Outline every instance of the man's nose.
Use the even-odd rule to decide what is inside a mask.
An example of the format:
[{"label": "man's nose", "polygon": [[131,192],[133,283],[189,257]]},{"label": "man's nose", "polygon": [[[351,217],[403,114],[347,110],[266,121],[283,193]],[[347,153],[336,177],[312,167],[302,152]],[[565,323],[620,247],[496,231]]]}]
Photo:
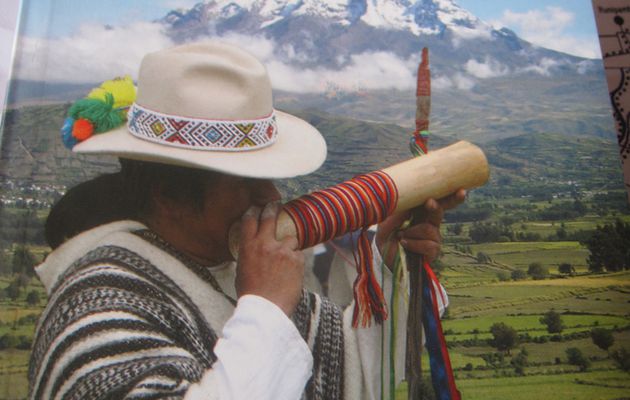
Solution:
[{"label": "man's nose", "polygon": [[277,201],[281,200],[281,196],[273,181],[264,179],[253,181],[252,196],[252,202],[256,205],[261,207],[265,205],[270,202]]}]

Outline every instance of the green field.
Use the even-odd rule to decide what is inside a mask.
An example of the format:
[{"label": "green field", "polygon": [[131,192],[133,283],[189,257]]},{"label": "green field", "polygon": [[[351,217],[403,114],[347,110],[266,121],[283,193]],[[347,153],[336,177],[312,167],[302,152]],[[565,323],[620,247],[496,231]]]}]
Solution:
[{"label": "green field", "polygon": [[473,253],[482,252],[487,253],[493,260],[510,265],[516,268],[527,269],[528,265],[533,262],[542,262],[551,267],[552,272],[556,272],[557,266],[561,263],[566,262],[570,263],[579,271],[586,271],[586,264],[585,260],[588,254],[587,250],[577,242],[510,242],[508,243],[497,243],[472,245]]},{"label": "green field", "polygon": [[[447,288],[450,304],[443,326],[458,387],[465,399],[529,399],[534,395],[544,399],[611,400],[630,398],[630,374],[619,370],[609,353],[622,348],[630,349],[630,271],[593,274],[587,270],[588,250],[577,241],[528,241],[496,242],[475,244],[466,236],[471,224],[466,222],[460,235],[449,235],[444,224],[445,243],[440,261],[440,280]],[[43,310],[46,294],[36,279],[26,281],[15,299],[9,299],[6,290],[16,280],[16,276],[5,274],[0,281],[0,332],[0,399],[24,399],[27,395],[26,377],[29,353],[27,349],[35,329],[35,317]],[[500,321],[514,328],[521,337],[521,342],[500,360],[496,361],[497,350],[490,344],[490,326]],[[550,277],[540,280],[527,279],[516,281],[504,279],[516,270],[526,271],[532,262],[538,262],[549,269]],[[525,221],[512,224],[514,229],[552,236],[559,226],[559,222]],[[614,344],[608,353],[597,347],[590,338],[590,331],[595,327],[613,330]],[[572,221],[564,221],[564,227],[570,232],[592,229],[600,222],[612,220],[610,216],[600,221],[591,214]],[[560,335],[551,335],[539,320],[549,309],[560,313],[564,328]],[[579,348],[592,364],[584,373],[568,362],[566,350],[573,347]],[[526,366],[518,373],[511,362],[524,349],[527,354]],[[566,262],[571,263],[577,272],[570,276],[560,275],[558,265]],[[47,248],[33,245],[30,250],[39,261],[46,254]],[[27,295],[34,291],[40,294],[40,304],[27,305]],[[406,400],[406,387],[404,382],[397,391],[397,398]],[[425,375],[429,374],[428,356],[424,355],[423,360]],[[482,262],[478,261],[478,253],[485,253],[490,258]],[[5,258],[9,256],[9,249],[5,248]],[[518,199],[524,206],[528,201]]]},{"label": "green field", "polygon": [[30,352],[26,350],[16,350],[10,349],[0,352],[0,398],[6,400],[22,399],[26,398],[28,385],[27,380],[28,361]]},{"label": "green field", "polygon": [[[630,347],[630,272],[599,274],[586,274],[588,251],[577,242],[509,242],[503,243],[471,244],[472,253],[484,252],[492,258],[489,263],[479,263],[472,254],[465,254],[447,245],[442,260],[445,264],[441,279],[447,287],[450,299],[449,317],[443,324],[459,389],[465,399],[530,399],[532,394],[545,399],[621,399],[630,397],[630,374],[618,370],[608,353],[594,345],[588,333],[595,327],[615,329],[613,350]],[[488,328],[498,322],[503,322],[516,329],[519,334],[527,334],[530,338],[512,351],[512,356],[524,348],[527,352],[528,365],[524,369],[524,376],[517,376],[508,355],[502,365],[490,367],[482,357],[497,351],[486,342],[492,338]],[[547,266],[553,275],[548,279],[499,282],[496,275],[502,271],[525,270],[534,260]],[[551,336],[539,321],[542,314],[550,310],[560,313],[564,327],[562,335],[568,338],[560,341],[533,342],[534,338]],[[571,347],[578,347],[592,363],[587,372],[579,372],[578,368],[567,363],[566,350]],[[568,277],[559,276],[556,265],[567,261],[577,267],[577,275]],[[590,229],[594,223],[590,219],[564,224],[571,229]],[[398,392],[399,399],[407,399],[403,385]],[[569,334],[583,335],[579,338],[568,339]],[[535,229],[533,223],[527,223],[527,230]],[[472,340],[474,344],[467,347],[461,344]],[[540,229],[550,227],[541,222]]]},{"label": "green field", "polygon": [[[595,274],[579,274],[569,277],[553,276],[548,279],[498,282],[497,273],[524,267],[528,259],[523,254],[548,265],[558,258],[558,254],[568,254],[576,250],[584,257],[584,250],[575,242],[518,242],[473,245],[473,249],[489,253],[493,260],[487,263],[478,263],[474,257],[457,250],[451,245],[445,245],[441,278],[448,290],[450,300],[449,315],[443,325],[458,386],[465,399],[529,399],[534,389],[537,396],[556,399],[596,399],[609,400],[625,398],[630,393],[629,374],[618,370],[608,354],[594,345],[587,333],[595,327],[615,329],[613,351],[622,347],[630,348],[630,272]],[[0,302],[0,337],[7,335],[31,337],[34,331],[34,323],[17,323],[32,315],[40,314],[43,305],[27,307],[25,300],[27,291],[39,290],[44,298],[43,288],[34,279],[23,291],[16,301],[5,299]],[[28,359],[28,350],[4,349],[0,354],[0,399],[23,399],[26,395],[26,374]],[[519,344],[501,365],[490,366],[483,358],[497,351],[488,344],[490,326],[501,321],[530,336],[528,340]],[[536,343],[533,339],[551,336],[539,321],[542,314],[552,309],[560,313],[565,327],[561,335],[583,334],[573,339]],[[570,347],[577,347],[593,361],[586,373],[567,363],[566,351]],[[528,352],[528,363],[522,376],[517,376],[509,360],[523,348]],[[397,392],[397,398],[406,398],[404,382]],[[0,289],[9,285],[11,277],[0,278]],[[424,356],[423,363],[428,374],[428,357]],[[473,345],[464,345],[465,341],[474,340]]]},{"label": "green field", "polygon": [[[630,392],[630,385],[628,381],[628,374],[615,371],[598,371],[594,372],[558,374],[554,375],[537,375],[514,378],[510,377],[498,377],[467,379],[458,379],[458,388],[464,400],[530,400],[534,397],[541,399],[594,400],[627,399]],[[397,391],[396,400],[407,400],[406,386],[403,382]]]}]

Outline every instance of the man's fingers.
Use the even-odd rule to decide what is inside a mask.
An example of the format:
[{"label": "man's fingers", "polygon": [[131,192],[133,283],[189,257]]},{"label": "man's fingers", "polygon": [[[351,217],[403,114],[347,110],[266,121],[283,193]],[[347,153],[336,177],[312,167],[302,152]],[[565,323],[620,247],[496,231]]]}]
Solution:
[{"label": "man's fingers", "polygon": [[426,217],[426,221],[436,226],[440,225],[443,219],[445,211],[456,207],[464,201],[466,196],[466,191],[463,189],[459,189],[458,191],[450,195],[439,200],[429,199],[425,202],[423,206]]},{"label": "man's fingers", "polygon": [[430,223],[420,223],[422,224],[415,225],[407,229],[402,232],[401,238],[408,241],[413,240],[427,240],[434,241],[440,243],[442,238],[440,232],[439,228],[434,225]]},{"label": "man's fingers", "polygon": [[448,210],[456,207],[465,201],[466,195],[466,190],[460,189],[452,194],[448,196],[443,198],[438,201],[440,205],[444,210]]},{"label": "man's fingers", "polygon": [[275,238],[276,227],[277,223],[277,217],[280,207],[280,202],[269,202],[263,209],[260,215],[260,223],[258,227],[258,234],[267,237],[271,236]]},{"label": "man's fingers", "polygon": [[261,211],[259,207],[252,206],[243,214],[241,218],[240,231],[241,243],[245,240],[251,239],[255,236],[258,231],[258,222]]},{"label": "man's fingers", "polygon": [[404,249],[410,251],[414,253],[420,254],[427,258],[427,261],[433,261],[438,257],[441,247],[439,243],[431,240],[414,240],[402,239],[400,242]]},{"label": "man's fingers", "polygon": [[431,198],[426,201],[423,206],[425,215],[426,217],[426,221],[434,225],[434,226],[438,226],[441,224],[444,214],[444,210],[441,206],[436,200]]},{"label": "man's fingers", "polygon": [[391,232],[397,229],[409,218],[410,212],[408,211],[404,211],[392,215],[388,217],[382,222],[379,225],[379,230],[386,232]]},{"label": "man's fingers", "polygon": [[296,237],[288,236],[281,240],[282,244],[293,250],[298,250],[298,245],[299,245],[298,241]]}]

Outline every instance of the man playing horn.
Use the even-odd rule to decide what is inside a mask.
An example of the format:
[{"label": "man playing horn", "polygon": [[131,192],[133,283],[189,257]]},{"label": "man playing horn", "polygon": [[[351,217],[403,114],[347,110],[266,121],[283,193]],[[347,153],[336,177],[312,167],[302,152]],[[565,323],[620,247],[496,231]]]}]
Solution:
[{"label": "man playing horn", "polygon": [[[108,82],[71,107],[62,132],[64,143],[80,154],[113,154],[121,159],[121,172],[86,183],[70,191],[50,213],[46,235],[54,250],[36,270],[49,293],[49,302],[39,322],[29,370],[30,397],[34,399],[176,399],[375,399],[381,397],[381,359],[389,364],[389,354],[380,345],[389,328],[374,324],[366,328],[352,329],[352,306],[344,311],[326,299],[303,289],[304,256],[295,237],[275,238],[280,195],[271,179],[299,176],[316,170],[325,159],[326,147],[320,132],[304,121],[272,108],[270,82],[265,69],[254,57],[228,44],[190,44],[150,54],[142,60],[135,102],[125,79]],[[398,245],[432,259],[439,253],[441,240],[439,230],[444,210],[463,202],[462,190],[440,201],[431,199],[423,205],[424,219],[405,229],[399,229],[406,215],[392,215],[379,225],[374,246],[374,265],[381,265],[380,254],[387,254],[386,265],[391,265]],[[229,230],[237,222],[241,222],[237,263],[229,250]],[[404,329],[400,328],[396,364],[403,362]],[[389,270],[374,268],[379,280],[392,280]],[[115,127],[119,116],[128,115],[127,125]],[[105,106],[107,113],[96,112]]]}]

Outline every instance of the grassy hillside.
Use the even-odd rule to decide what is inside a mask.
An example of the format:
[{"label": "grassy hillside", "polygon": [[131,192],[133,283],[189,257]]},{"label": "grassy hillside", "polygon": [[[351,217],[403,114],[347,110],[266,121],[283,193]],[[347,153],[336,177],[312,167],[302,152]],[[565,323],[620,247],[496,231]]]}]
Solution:
[{"label": "grassy hillside", "polygon": [[[452,301],[444,325],[459,388],[466,399],[528,399],[534,394],[553,399],[621,399],[629,395],[628,373],[620,371],[608,353],[593,345],[589,335],[593,327],[612,329],[615,343],[610,350],[630,349],[630,272],[591,274],[587,267],[588,249],[579,242],[599,225],[620,219],[630,223],[630,210],[625,199],[615,140],[599,136],[535,130],[482,142],[491,166],[491,183],[473,192],[466,203],[450,213],[443,225],[443,254],[436,266]],[[0,174],[3,180],[2,197],[55,198],[65,187],[117,167],[115,159],[79,157],[63,147],[58,134],[67,105],[56,104],[12,109],[7,116],[0,163]],[[0,278],[0,399],[20,399],[26,397],[27,348],[35,328],[34,317],[43,308],[44,292],[36,280],[26,282],[10,271],[16,244],[26,242],[38,262],[48,250],[31,239],[47,212],[46,207],[24,204],[1,207],[0,234],[0,265],[4,274]],[[329,144],[329,158],[322,168],[310,176],[278,182],[288,197],[340,182],[357,174],[381,168],[409,158],[407,146],[410,131],[397,125],[356,120],[312,110],[303,110],[296,113],[320,129]],[[490,325],[501,321],[517,329],[520,342],[510,355],[500,355],[490,342]],[[510,280],[513,271],[526,271],[531,263],[538,262],[551,272],[545,279]],[[542,315],[552,309],[560,313],[565,327],[561,334],[551,335],[539,321]],[[578,347],[592,363],[583,373],[567,360],[566,349]],[[491,239],[473,240],[478,224],[501,231]],[[455,140],[454,136],[432,135],[431,148],[439,148]],[[576,273],[565,276],[558,271],[560,263],[571,263]],[[518,372],[513,362],[525,348],[526,364]],[[15,298],[9,296],[9,286],[21,280],[23,286]],[[41,296],[40,304],[28,304],[27,295],[35,290]],[[572,88],[554,86],[560,95],[570,97]],[[473,120],[473,115],[463,114],[462,124]],[[506,121],[520,121],[511,110]],[[406,399],[404,383],[397,395]],[[472,131],[483,122],[470,123]],[[29,235],[19,233],[28,229]]]},{"label": "grassy hillside", "polygon": [[[441,88],[432,92],[431,128],[435,133],[454,139],[465,139],[483,143],[507,137],[533,133],[552,132],[569,135],[588,135],[602,136],[614,139],[614,124],[607,88],[603,74],[585,76],[578,80],[573,77],[557,75],[546,77],[535,74],[523,74],[516,77],[498,77],[486,80],[478,80],[475,86],[469,90]],[[365,91],[359,88],[335,88],[324,95],[318,94],[307,94],[303,95],[276,93],[276,103],[286,108],[301,109],[317,109],[335,115],[370,121],[383,121],[405,126],[413,125],[415,109],[414,91],[404,90]],[[439,76],[433,75],[434,86],[439,86]]]},{"label": "grassy hillside", "polygon": [[[484,141],[480,144],[487,154],[492,169],[491,182],[481,191],[497,197],[530,195],[553,194],[554,191],[570,193],[575,191],[613,189],[620,187],[621,173],[614,140],[593,136],[530,132],[518,136],[489,141]],[[15,108],[7,112],[0,162],[0,175],[8,178],[38,183],[72,185],[104,172],[115,169],[117,162],[111,157],[87,157],[73,154],[64,148],[59,138],[59,130],[65,115],[67,104]],[[409,158],[408,142],[411,129],[403,128],[398,125],[361,121],[312,110],[294,112],[319,128],[328,142],[328,159],[322,168],[314,174],[281,183],[288,195],[295,195],[317,187],[329,186],[358,174],[385,167]],[[438,148],[455,141],[455,137],[434,134],[430,141],[431,148]],[[435,132],[443,132],[438,127]]]}]

